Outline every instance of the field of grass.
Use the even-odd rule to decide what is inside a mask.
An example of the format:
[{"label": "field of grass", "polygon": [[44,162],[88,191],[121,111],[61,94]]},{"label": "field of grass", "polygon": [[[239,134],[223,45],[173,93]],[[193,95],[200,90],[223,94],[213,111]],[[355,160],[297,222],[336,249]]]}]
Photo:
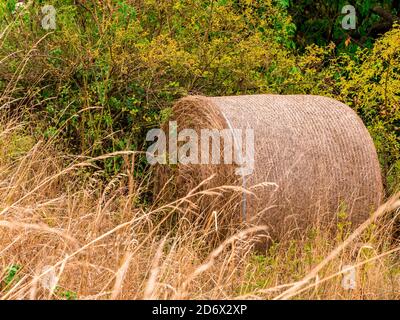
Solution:
[{"label": "field of grass", "polygon": [[[36,141],[27,134],[29,125],[3,118],[0,124],[0,266],[1,274],[0,299],[140,299],[144,298],[169,299],[186,298],[195,299],[279,299],[283,298],[322,299],[400,299],[400,274],[399,247],[393,234],[396,211],[387,211],[400,205],[395,196],[368,221],[353,233],[349,234],[345,217],[338,216],[334,234],[321,226],[312,226],[299,237],[285,239],[271,245],[265,254],[255,253],[252,249],[255,228],[231,230],[230,235],[214,247],[210,247],[209,237],[217,237],[218,220],[211,223],[208,230],[200,229],[193,222],[185,218],[187,203],[195,207],[190,195],[168,204],[154,203],[144,206],[137,200],[148,186],[148,178],[135,178],[131,171],[136,156],[134,152],[120,152],[125,160],[124,169],[106,184],[97,165],[114,154],[93,158],[68,155],[56,150],[57,141]],[[342,283],[350,269],[343,269],[347,264],[355,267],[355,288],[345,289]],[[180,216],[177,224],[167,224],[171,214],[178,211]]]}]

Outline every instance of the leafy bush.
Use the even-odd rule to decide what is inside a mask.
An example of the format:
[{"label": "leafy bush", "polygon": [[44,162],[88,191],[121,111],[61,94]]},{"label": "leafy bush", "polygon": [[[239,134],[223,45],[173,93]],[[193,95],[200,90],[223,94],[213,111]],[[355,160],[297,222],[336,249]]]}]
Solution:
[{"label": "leafy bush", "polygon": [[[303,0],[299,1],[285,0],[279,2],[285,2],[292,17],[298,28],[296,35],[298,46],[303,47],[312,44],[323,46],[333,42],[344,51],[352,52],[356,51],[360,44],[370,48],[373,44],[377,36],[389,30],[393,22],[389,15],[395,16],[400,13],[400,1],[386,0]],[[346,30],[342,28],[342,21],[345,15],[341,10],[347,5],[352,5],[356,12],[356,30]]]},{"label": "leafy bush", "polygon": [[396,26],[384,36],[376,41],[372,50],[366,49],[359,49],[355,54],[347,53],[338,53],[334,44],[324,47],[313,45],[308,47],[305,54],[296,59],[296,71],[291,78],[286,80],[282,87],[281,93],[301,93],[330,96],[345,103],[357,111],[368,128],[375,142],[383,170],[383,174],[386,178],[386,186],[389,193],[398,188],[400,181],[400,136],[399,132],[400,118],[400,55],[397,47],[400,42],[400,27]]},{"label": "leafy bush", "polygon": [[[63,134],[69,146],[75,150],[93,155],[112,150],[137,149],[142,147],[144,132],[150,127],[158,125],[162,115],[160,111],[168,108],[174,100],[189,93],[220,95],[258,92],[267,87],[266,79],[283,78],[276,66],[286,59],[293,44],[291,40],[295,28],[286,12],[269,1],[254,0],[250,1],[221,0],[216,2],[195,0],[159,1],[147,0],[139,2],[123,0],[103,2],[92,0],[77,3],[64,1],[52,1],[57,11],[56,30],[50,34],[41,28],[41,2],[35,3],[18,16],[12,13],[12,0],[2,4],[2,27],[9,26],[7,37],[1,49],[1,57],[8,57],[0,72],[4,80],[21,71],[19,81],[11,99],[25,95],[28,89],[32,94],[30,100],[18,100],[19,105],[28,104],[33,107],[36,117],[45,120],[44,136]],[[26,66],[21,65],[25,58]]]}]

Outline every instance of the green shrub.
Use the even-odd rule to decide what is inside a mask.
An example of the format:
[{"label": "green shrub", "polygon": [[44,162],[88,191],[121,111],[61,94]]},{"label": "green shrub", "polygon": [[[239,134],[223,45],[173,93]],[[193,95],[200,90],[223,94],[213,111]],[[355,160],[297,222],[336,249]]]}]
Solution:
[{"label": "green shrub", "polygon": [[189,93],[195,94],[222,95],[258,92],[268,90],[268,81],[274,78],[281,79],[285,77],[276,66],[287,59],[293,43],[291,38],[295,29],[288,16],[282,8],[274,6],[271,1],[252,0],[248,1],[221,0],[217,1],[182,0],[141,1],[140,5],[134,1],[125,0],[102,2],[90,0],[81,5],[74,5],[74,1],[51,1],[57,11],[56,20],[57,29],[50,33],[41,28],[41,2],[36,2],[18,17],[10,11],[10,0],[3,4],[2,27],[11,26],[1,51],[1,58],[11,54],[0,71],[2,75],[19,72],[21,62],[27,54],[29,59],[13,93],[14,98],[24,96],[28,90],[36,94],[28,101],[23,101],[34,108],[34,115],[45,124],[40,131],[47,137],[60,133],[75,151],[94,155],[108,151],[142,148],[144,132],[160,123],[161,111],[169,108],[174,100]]},{"label": "green shrub", "polygon": [[399,133],[400,123],[400,54],[398,48],[400,41],[400,27],[396,26],[392,30],[376,41],[372,50],[366,49],[360,49],[354,54],[338,52],[334,44],[324,47],[313,45],[308,47],[305,54],[297,58],[296,67],[297,72],[283,84],[281,93],[301,93],[330,96],[345,103],[354,109],[360,116],[369,130],[375,142],[382,167],[388,193],[395,191],[400,186],[400,137]]}]

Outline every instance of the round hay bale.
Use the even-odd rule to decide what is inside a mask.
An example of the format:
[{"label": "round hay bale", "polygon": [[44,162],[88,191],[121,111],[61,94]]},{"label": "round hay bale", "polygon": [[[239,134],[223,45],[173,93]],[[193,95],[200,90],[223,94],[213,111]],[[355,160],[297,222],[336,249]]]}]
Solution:
[{"label": "round hay bale", "polygon": [[[223,214],[228,205],[237,215],[236,221],[268,225],[275,230],[283,230],[285,226],[295,226],[301,230],[305,226],[315,222],[335,221],[338,210],[344,211],[354,226],[364,221],[381,202],[383,190],[379,163],[373,142],[362,121],[351,108],[333,99],[319,96],[295,95],[288,96],[274,95],[249,95],[220,97],[189,96],[180,100],[174,105],[171,120],[176,121],[179,130],[190,128],[200,133],[201,129],[230,129],[252,129],[254,133],[254,170],[248,175],[237,175],[237,165],[224,163],[214,164],[178,164],[174,166],[159,166],[156,189],[160,190],[168,180],[172,198],[176,198],[184,195],[210,176],[215,177],[203,186],[207,188],[229,185],[237,185],[251,191],[228,201],[226,197],[216,195],[207,197],[202,195],[198,211],[208,215],[216,211]],[[220,154],[224,154],[224,146],[222,142]],[[235,142],[241,138],[233,134]]]}]

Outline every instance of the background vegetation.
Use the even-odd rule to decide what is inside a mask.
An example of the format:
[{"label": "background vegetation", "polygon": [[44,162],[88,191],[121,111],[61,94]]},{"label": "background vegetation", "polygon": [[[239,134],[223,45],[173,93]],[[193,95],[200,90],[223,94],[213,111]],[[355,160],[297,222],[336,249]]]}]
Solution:
[{"label": "background vegetation", "polygon": [[[189,94],[220,95],[262,93],[306,93],[332,96],[350,105],[361,115],[374,137],[389,185],[393,185],[399,166],[398,120],[399,114],[399,56],[397,48],[399,41],[399,28],[395,27],[400,9],[398,1],[350,1],[357,9],[357,29],[346,31],[341,26],[343,1],[313,1],[265,0],[243,1],[234,0],[206,1],[189,0],[163,1],[142,0],[74,1],[50,1],[57,10],[55,31],[49,32],[41,27],[43,1],[35,1],[25,10],[15,10],[16,0],[8,0],[1,3],[0,21],[3,32],[1,46],[0,85],[3,101],[12,112],[27,112],[28,119],[37,118],[36,134],[48,138],[57,135],[65,139],[64,146],[76,153],[84,153],[92,156],[111,151],[144,149],[143,134],[151,127],[157,126],[168,113],[168,109],[177,98]],[[113,174],[119,171],[122,159],[115,158],[107,162],[108,173]],[[16,77],[15,81],[10,89],[10,81]]]}]

